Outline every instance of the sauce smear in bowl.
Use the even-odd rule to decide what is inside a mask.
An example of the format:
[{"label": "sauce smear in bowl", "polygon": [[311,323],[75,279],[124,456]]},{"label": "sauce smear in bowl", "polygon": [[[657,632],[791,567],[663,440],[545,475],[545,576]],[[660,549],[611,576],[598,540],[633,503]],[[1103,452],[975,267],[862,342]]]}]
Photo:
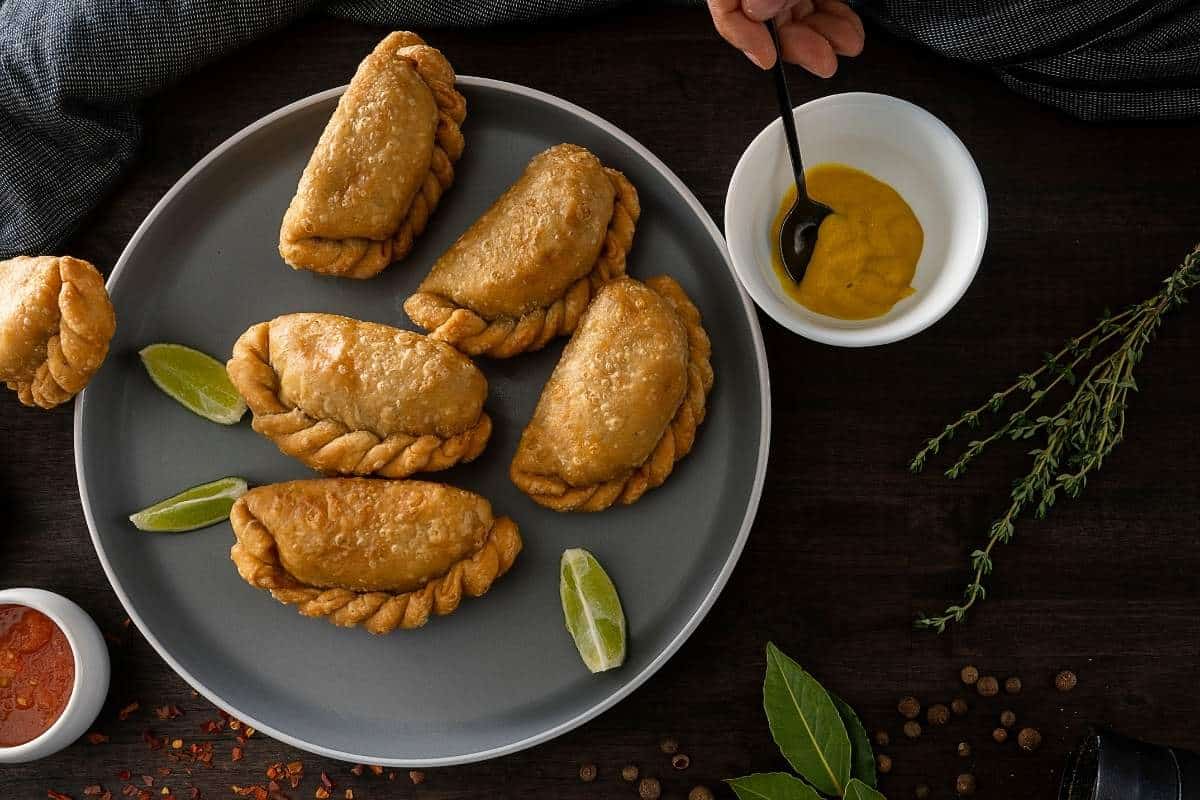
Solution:
[{"label": "sauce smear in bowl", "polygon": [[34,609],[18,605],[0,605],[0,747],[12,747],[32,741],[50,728],[65,709],[73,688],[75,675],[74,655],[64,633],[48,616]]}]

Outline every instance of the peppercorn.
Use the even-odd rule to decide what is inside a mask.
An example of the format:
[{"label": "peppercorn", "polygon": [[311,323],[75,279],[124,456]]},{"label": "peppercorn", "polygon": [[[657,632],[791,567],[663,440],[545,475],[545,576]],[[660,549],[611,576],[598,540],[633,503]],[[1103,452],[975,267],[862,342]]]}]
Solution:
[{"label": "peppercorn", "polygon": [[581,781],[591,783],[597,778],[597,767],[593,764],[583,764],[579,770],[579,777]]},{"label": "peppercorn", "polygon": [[632,783],[637,780],[639,776],[639,768],[635,765],[630,764],[623,767],[621,771],[621,776],[624,781]]},{"label": "peppercorn", "polygon": [[666,737],[661,740],[660,745],[661,752],[668,755],[673,755],[679,751],[679,744],[677,740],[670,737]]},{"label": "peppercorn", "polygon": [[955,716],[965,716],[970,708],[965,698],[961,697],[957,697],[951,702],[950,709]]},{"label": "peppercorn", "polygon": [[949,709],[943,704],[935,704],[928,709],[927,714],[927,720],[931,726],[938,726],[945,725],[949,720]]},{"label": "peppercorn", "polygon": [[913,739],[917,738],[921,735],[922,731],[921,725],[913,719],[905,723],[903,727],[903,731],[906,737]]},{"label": "peppercorn", "polygon": [[993,676],[984,676],[979,679],[976,685],[977,692],[982,696],[987,697],[995,696],[999,690],[999,685],[997,679]]},{"label": "peppercorn", "polygon": [[1002,727],[996,727],[992,733],[992,738],[998,743],[1004,743],[1008,737],[1008,731]]},{"label": "peppercorn", "polygon": [[1020,694],[1022,687],[1022,683],[1019,677],[1014,676],[1006,679],[1004,686],[1005,690],[1008,694]]},{"label": "peppercorn", "polygon": [[1063,670],[1056,675],[1055,680],[1055,687],[1060,692],[1068,692],[1074,689],[1077,684],[1077,677],[1071,670]]},{"label": "peppercorn", "polygon": [[1023,728],[1018,735],[1018,744],[1023,751],[1032,752],[1040,746],[1042,740],[1042,736],[1038,730],[1033,728]]},{"label": "peppercorn", "polygon": [[699,785],[692,788],[688,795],[688,800],[714,800],[714,795],[706,786]]},{"label": "peppercorn", "polygon": [[1007,710],[1002,711],[999,718],[1001,726],[1005,728],[1012,728],[1016,721],[1016,716],[1014,712],[1006,709]]},{"label": "peppercorn", "polygon": [[886,730],[879,730],[875,732],[874,737],[875,742],[878,746],[885,747],[890,744],[890,737]]},{"label": "peppercorn", "polygon": [[970,744],[966,741],[962,741],[958,743],[956,750],[958,755],[965,758],[970,756],[972,751]]},{"label": "peppercorn", "polygon": [[638,786],[639,796],[642,800],[658,800],[661,795],[661,786],[659,780],[649,777],[641,779]]},{"label": "peppercorn", "polygon": [[966,685],[970,686],[976,684],[980,676],[978,669],[972,665],[967,665],[962,668],[960,675],[962,682]]},{"label": "peppercorn", "polygon": [[690,765],[690,758],[685,754],[680,753],[673,756],[671,760],[672,766],[677,770],[686,770]]},{"label": "peppercorn", "polygon": [[960,796],[970,796],[974,795],[976,788],[976,778],[971,774],[968,773],[959,775],[956,780],[955,787],[956,794]]},{"label": "peppercorn", "polygon": [[930,797],[931,792],[930,787],[926,784],[922,783],[917,785],[914,790],[915,797],[919,800],[925,800]]},{"label": "peppercorn", "polygon": [[919,702],[915,697],[909,696],[905,696],[899,702],[897,707],[900,714],[910,720],[914,719],[920,714],[921,706]]},{"label": "peppercorn", "polygon": [[891,771],[893,763],[891,757],[885,754],[878,754],[876,757],[876,765],[879,772],[885,774],[889,773]]}]

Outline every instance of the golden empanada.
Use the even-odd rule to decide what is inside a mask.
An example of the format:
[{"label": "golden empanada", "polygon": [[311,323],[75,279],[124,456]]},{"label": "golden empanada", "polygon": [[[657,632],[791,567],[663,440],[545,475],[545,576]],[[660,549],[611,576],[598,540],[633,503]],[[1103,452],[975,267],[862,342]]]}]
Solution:
[{"label": "golden empanada", "polygon": [[106,357],[110,341],[115,331],[115,315],[101,275],[89,262],[69,257],[22,257],[0,261],[0,380],[17,392],[21,404],[49,409],[67,401],[84,388]]},{"label": "golden empanada", "polygon": [[282,451],[325,473],[404,477],[415,472],[441,470],[480,455],[491,433],[492,421],[482,408],[487,394],[487,380],[468,358],[448,345],[413,332],[330,314],[290,314],[250,327],[237,341],[226,370],[253,413],[253,429],[274,441]]},{"label": "golden empanada", "polygon": [[410,318],[436,338],[452,343],[464,353],[506,357],[543,347],[551,338],[572,333],[593,294],[606,282],[623,274],[640,209],[636,190],[620,172],[603,166],[592,153],[576,145],[560,144],[534,157],[518,180],[439,259],[404,307]]},{"label": "golden empanada", "polygon": [[258,487],[246,492],[232,507],[230,518],[236,538],[230,554],[242,578],[254,587],[266,589],[283,604],[296,605],[303,616],[325,617],[337,626],[361,626],[376,634],[423,626],[431,613],[446,615],[456,610],[464,594],[475,598],[486,593],[496,579],[508,571],[523,546],[517,525],[507,517],[494,518],[489,502],[476,494],[437,483],[338,478],[303,480]]},{"label": "golden empanada", "polygon": [[278,251],[291,267],[344,277],[370,278],[407,254],[454,177],[454,164],[462,154],[463,138],[459,127],[465,117],[465,99],[455,89],[455,73],[443,55],[412,32],[395,32],[386,37],[361,64],[319,140],[283,220]]},{"label": "golden empanada", "polygon": [[586,311],[542,393],[531,420],[524,431],[509,472],[514,483],[539,504],[560,511],[597,511],[616,503],[632,504],[647,490],[661,484],[692,447],[696,430],[705,417],[707,395],[713,383],[709,339],[701,324],[700,314],[679,285],[668,276],[659,276],[642,283],[624,276],[603,286]]}]

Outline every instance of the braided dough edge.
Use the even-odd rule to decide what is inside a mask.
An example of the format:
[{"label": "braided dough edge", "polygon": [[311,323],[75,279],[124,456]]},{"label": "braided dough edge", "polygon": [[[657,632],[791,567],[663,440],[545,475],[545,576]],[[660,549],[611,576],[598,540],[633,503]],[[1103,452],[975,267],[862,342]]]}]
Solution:
[{"label": "braided dough edge", "polygon": [[[358,279],[374,277],[389,265],[404,258],[411,250],[415,240],[424,230],[443,193],[454,183],[454,164],[462,155],[464,140],[460,127],[466,116],[466,100],[455,88],[455,72],[445,56],[415,33],[399,31],[389,34],[376,50],[394,40],[396,57],[410,62],[432,93],[438,110],[438,120],[429,170],[393,236],[383,241],[362,238],[334,239],[311,237],[280,243],[281,254],[288,265],[325,274]],[[292,256],[283,252],[285,244]]]},{"label": "braided dough edge", "polygon": [[662,275],[645,280],[645,284],[665,299],[684,323],[687,333],[689,350],[687,390],[681,404],[649,457],[629,473],[602,483],[576,487],[555,476],[519,471],[513,462],[509,475],[514,484],[540,505],[559,511],[601,511],[616,502],[626,505],[634,503],[647,491],[662,484],[674,469],[674,465],[689,453],[694,443],[697,429],[706,416],[706,400],[715,379],[711,365],[711,343],[702,325],[699,311],[676,281],[668,276]]},{"label": "braided dough edge", "polygon": [[444,470],[458,463],[471,461],[483,451],[491,434],[492,420],[482,411],[473,427],[449,438],[428,434],[421,435],[395,434],[383,438],[368,430],[352,430],[339,421],[314,419],[295,406],[286,405],[279,397],[279,377],[270,363],[269,321],[250,327],[236,342],[227,369],[231,380],[253,413],[252,428],[275,443],[284,454],[293,456],[312,468],[329,474],[374,475],[389,478],[404,478],[416,472]]},{"label": "braided dough edge", "polygon": [[621,172],[606,167],[605,171],[615,190],[613,211],[599,256],[591,271],[570,286],[563,296],[548,306],[529,311],[518,318],[503,316],[490,320],[442,295],[429,292],[416,292],[405,301],[404,308],[414,322],[429,331],[429,337],[447,342],[467,354],[506,358],[525,352],[540,350],[555,337],[572,333],[593,296],[606,282],[625,274],[627,257],[640,213],[640,203],[636,189]]},{"label": "braided dough edge", "polygon": [[361,592],[343,588],[318,588],[297,581],[280,562],[274,538],[266,526],[249,511],[241,498],[232,507],[230,518],[237,540],[229,553],[241,577],[252,586],[268,590],[281,604],[294,605],[303,616],[327,618],[333,624],[344,627],[361,626],[373,634],[387,634],[399,628],[410,629],[422,627],[433,613],[446,616],[458,608],[463,596],[480,597],[488,591],[496,579],[507,572],[523,547],[517,525],[508,517],[496,518],[479,551],[454,564],[446,574],[429,582],[420,589],[401,593],[381,591]]},{"label": "braided dough edge", "polygon": [[31,379],[10,381],[5,384],[16,393],[23,405],[51,409],[69,400],[85,387],[107,356],[110,341],[115,332],[115,314],[102,277],[91,263],[67,256],[56,258],[60,284],[58,293],[59,329],[47,342],[45,360],[37,369]]}]

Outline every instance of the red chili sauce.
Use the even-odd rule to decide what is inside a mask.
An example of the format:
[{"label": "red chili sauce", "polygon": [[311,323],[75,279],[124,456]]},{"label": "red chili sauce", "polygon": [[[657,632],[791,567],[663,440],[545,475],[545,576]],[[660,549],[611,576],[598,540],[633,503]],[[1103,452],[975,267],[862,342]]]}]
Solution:
[{"label": "red chili sauce", "polygon": [[48,730],[65,709],[74,684],[74,657],[65,635],[53,621],[39,611],[19,605],[0,605],[0,746],[9,747],[27,743]]}]

